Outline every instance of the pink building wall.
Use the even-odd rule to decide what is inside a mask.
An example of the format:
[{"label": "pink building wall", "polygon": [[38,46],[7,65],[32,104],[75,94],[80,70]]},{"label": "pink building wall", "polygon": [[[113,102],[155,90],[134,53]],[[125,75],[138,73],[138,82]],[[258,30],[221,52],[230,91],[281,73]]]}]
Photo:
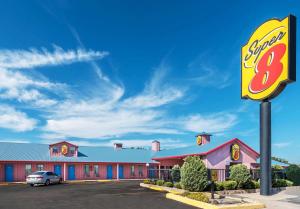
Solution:
[{"label": "pink building wall", "polygon": [[[68,165],[75,165],[75,172],[76,180],[90,180],[103,179],[107,179],[107,165],[112,165],[113,171],[113,179],[117,179],[117,163],[69,163],[65,163],[66,168],[65,169],[65,179],[68,180]],[[14,181],[25,181],[26,177],[25,172],[25,164],[31,164],[32,172],[37,171],[37,165],[41,163],[44,167],[43,170],[54,171],[54,165],[61,165],[61,172],[63,180],[64,178],[64,163],[58,162],[4,162],[0,162],[0,182],[5,182],[5,164],[9,164],[13,165],[14,175]],[[148,172],[146,164],[136,163],[119,163],[119,165],[123,165],[123,173],[124,179],[142,179],[148,177]],[[89,170],[90,176],[88,177],[84,175],[84,165],[86,164],[87,164],[93,167]],[[94,169],[93,165],[99,165],[99,177],[94,176]],[[139,176],[138,171],[138,166],[142,166],[143,176]],[[135,174],[133,177],[130,170],[132,164],[134,167]]]},{"label": "pink building wall", "polygon": [[238,142],[234,142],[234,143],[238,143],[240,147],[240,156],[239,160],[235,161],[231,160],[231,153],[230,146],[233,144],[228,144],[221,148],[209,154],[204,158],[204,162],[207,168],[214,169],[225,169],[226,165],[230,165],[230,163],[241,163],[245,165],[250,169],[251,163],[255,163],[257,158],[257,156],[252,152],[244,146]]}]

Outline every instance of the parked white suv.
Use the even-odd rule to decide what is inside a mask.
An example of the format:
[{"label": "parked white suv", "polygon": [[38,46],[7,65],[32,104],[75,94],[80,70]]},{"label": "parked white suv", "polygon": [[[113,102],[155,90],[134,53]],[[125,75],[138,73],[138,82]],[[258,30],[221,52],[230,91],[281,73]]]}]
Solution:
[{"label": "parked white suv", "polygon": [[60,183],[62,182],[62,178],[58,175],[53,172],[49,171],[37,171],[27,176],[26,181],[26,183],[30,185],[31,186],[43,184],[48,186],[49,185],[55,183]]}]

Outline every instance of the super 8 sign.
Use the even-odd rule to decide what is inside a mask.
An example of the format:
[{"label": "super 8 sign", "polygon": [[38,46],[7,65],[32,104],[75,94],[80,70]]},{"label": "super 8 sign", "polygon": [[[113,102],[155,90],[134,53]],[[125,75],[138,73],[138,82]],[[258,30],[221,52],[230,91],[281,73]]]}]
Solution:
[{"label": "super 8 sign", "polygon": [[296,69],[295,71],[296,53],[295,49],[296,47],[296,17],[291,15],[282,20],[274,19],[268,20],[256,29],[248,41],[248,43],[242,47],[241,64],[242,71],[241,76],[241,80],[242,98],[256,100],[262,100],[260,101],[271,99],[278,95],[283,90],[287,84],[296,80]]}]

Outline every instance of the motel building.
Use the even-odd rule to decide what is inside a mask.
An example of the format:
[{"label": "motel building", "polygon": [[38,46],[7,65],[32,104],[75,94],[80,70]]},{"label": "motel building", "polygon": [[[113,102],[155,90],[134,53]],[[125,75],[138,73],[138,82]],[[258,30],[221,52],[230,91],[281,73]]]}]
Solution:
[{"label": "motel building", "polygon": [[65,180],[131,179],[138,179],[153,178],[168,179],[170,174],[170,169],[177,164],[181,166],[185,157],[190,156],[200,156],[206,166],[210,171],[216,180],[223,181],[229,176],[229,166],[236,164],[243,164],[253,171],[258,166],[257,161],[260,155],[249,146],[237,138],[231,139],[224,143],[220,143],[216,140],[211,139],[211,135],[206,133],[201,133],[196,136],[196,143],[189,147],[161,150],[159,141],[153,141],[151,149],[124,148],[121,143],[115,143],[113,147],[96,147],[80,146],[64,141],[57,143],[48,145],[44,144],[28,144],[4,142],[0,142],[0,182],[16,182],[25,181],[27,175],[39,170],[46,170],[53,171],[59,175]]}]

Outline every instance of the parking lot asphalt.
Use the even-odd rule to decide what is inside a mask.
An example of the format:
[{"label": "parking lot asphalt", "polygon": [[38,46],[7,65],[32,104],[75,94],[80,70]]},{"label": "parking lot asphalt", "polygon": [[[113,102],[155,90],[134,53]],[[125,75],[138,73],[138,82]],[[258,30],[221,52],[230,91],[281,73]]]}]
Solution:
[{"label": "parking lot asphalt", "polygon": [[27,185],[18,185],[0,186],[0,209],[53,209],[51,208],[60,209],[64,208],[81,209],[166,209],[170,208],[175,209],[191,209],[195,208],[165,198],[165,193],[157,192],[139,186],[139,182],[135,181],[122,181],[120,182],[94,183],[96,182],[78,184],[65,184],[45,186],[31,187]]}]

